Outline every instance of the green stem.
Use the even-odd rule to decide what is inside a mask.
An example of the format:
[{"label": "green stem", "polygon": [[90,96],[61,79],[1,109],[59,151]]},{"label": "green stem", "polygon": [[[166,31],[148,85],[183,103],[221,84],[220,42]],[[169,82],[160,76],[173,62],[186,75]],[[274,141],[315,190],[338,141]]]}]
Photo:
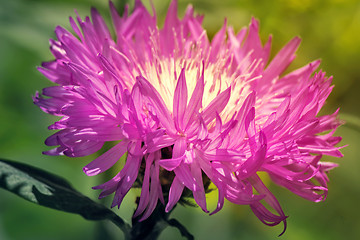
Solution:
[{"label": "green stem", "polygon": [[131,240],[131,226],[127,223],[124,220],[114,213],[113,213],[109,215],[108,219],[121,229],[124,235],[124,238],[127,240]]},{"label": "green stem", "polygon": [[169,221],[168,219],[168,224],[171,226],[178,228],[178,229],[183,237],[185,237],[189,240],[194,240],[194,238],[180,222],[175,219],[170,219]]},{"label": "green stem", "polygon": [[132,222],[131,236],[131,240],[149,240],[158,239],[158,238],[163,230],[168,226],[167,221],[169,213],[166,213],[165,210],[164,206],[160,203],[158,203],[158,204],[153,212],[150,217],[140,222],[139,219],[140,221],[141,216],[134,218]]},{"label": "green stem", "polygon": [[170,226],[178,228],[182,236],[183,236],[189,240],[193,240],[194,238],[186,229],[184,226],[174,219],[168,220],[171,212],[167,213],[165,211],[165,207],[159,202],[151,216],[147,219],[141,222],[139,220],[141,216],[134,218],[132,222],[133,226],[131,230],[131,240],[153,240],[158,238],[162,232],[166,227]]}]

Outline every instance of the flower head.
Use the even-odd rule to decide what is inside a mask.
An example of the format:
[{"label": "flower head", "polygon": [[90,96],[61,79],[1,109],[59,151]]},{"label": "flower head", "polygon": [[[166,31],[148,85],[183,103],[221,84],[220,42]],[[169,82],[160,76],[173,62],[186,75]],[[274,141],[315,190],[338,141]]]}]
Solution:
[{"label": "flower head", "polygon": [[[186,191],[192,193],[194,199],[204,212],[208,212],[205,194],[210,181],[217,187],[219,197],[217,206],[211,213],[219,211],[223,206],[225,198],[236,204],[249,205],[257,217],[266,225],[276,225],[282,222],[286,223],[286,217],[279,203],[258,176],[258,172],[267,172],[273,182],[310,201],[323,201],[327,194],[327,172],[337,164],[320,162],[323,155],[342,157],[336,144],[342,139],[332,135],[341,122],[337,120],[337,110],[333,115],[317,116],[332,89],[331,80],[321,71],[315,72],[321,62],[315,61],[286,75],[281,75],[293,60],[301,39],[295,37],[269,62],[271,36],[264,46],[259,39],[259,23],[253,18],[249,26],[236,33],[226,23],[210,41],[201,25],[203,17],[194,14],[192,7],[188,7],[182,20],[177,17],[177,1],[171,2],[163,28],[158,29],[155,12],[152,16],[140,1],[136,1],[134,10],[130,15],[126,7],[123,16],[119,16],[111,2],[110,7],[115,33],[114,39],[103,19],[95,9],[91,9],[91,19],[69,18],[75,36],[60,26],[55,31],[58,40],[50,40],[51,51],[55,57],[54,61],[44,63],[38,70],[57,85],[43,89],[42,95],[36,94],[34,101],[44,112],[63,117],[48,128],[60,130],[45,141],[48,146],[58,146],[44,153],[51,155],[84,156],[97,152],[107,141],[118,141],[116,145],[84,167],[84,172],[91,177],[110,169],[123,155],[127,154],[125,166],[112,180],[93,188],[102,190],[100,197],[115,193],[112,207],[119,205],[136,180],[140,181],[142,190],[135,216],[149,217],[159,201],[166,205],[166,211],[170,211]],[[265,202],[275,211],[267,210]]]}]

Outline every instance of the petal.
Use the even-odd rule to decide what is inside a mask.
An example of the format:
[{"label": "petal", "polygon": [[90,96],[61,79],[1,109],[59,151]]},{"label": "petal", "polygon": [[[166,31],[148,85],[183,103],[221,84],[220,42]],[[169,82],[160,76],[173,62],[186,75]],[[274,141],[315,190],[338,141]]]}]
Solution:
[{"label": "petal", "polygon": [[132,148],[127,152],[129,152],[126,163],[128,166],[126,171],[124,171],[125,167],[122,171],[123,176],[118,183],[117,186],[113,201],[111,207],[120,206],[123,199],[132,186],[136,179],[138,175],[139,170],[142,157],[141,155],[133,155],[129,153],[132,152],[136,153],[140,152],[141,146],[141,142],[139,141],[134,144]]},{"label": "petal", "polygon": [[139,84],[141,92],[146,96],[147,96],[149,100],[154,108],[159,120],[163,126],[167,129],[167,131],[176,135],[174,123],[170,113],[165,104],[159,93],[157,91],[151,84],[151,83],[141,76],[140,76],[138,77],[137,78],[137,83]]},{"label": "petal", "polygon": [[128,142],[126,141],[122,141],[100,156],[84,167],[83,170],[88,176],[93,176],[98,174],[107,170],[111,167],[126,153],[127,149]]},{"label": "petal", "polygon": [[221,185],[219,185],[218,187],[217,185],[218,191],[218,202],[216,208],[213,212],[210,213],[210,215],[212,215],[220,211],[223,207],[225,198],[224,199],[225,195],[223,188],[224,190],[225,188],[225,187]]},{"label": "petal", "polygon": [[183,156],[177,158],[167,159],[161,159],[159,162],[160,166],[167,170],[168,171],[172,171],[180,165],[183,161],[185,157],[185,153]]},{"label": "petal", "polygon": [[203,181],[201,168],[197,162],[194,162],[194,163],[190,165],[192,175],[195,180],[198,187],[193,193],[194,199],[204,212],[208,213],[207,207],[206,204],[206,198],[205,194],[204,185]]},{"label": "petal", "polygon": [[284,227],[283,232],[279,235],[281,235],[285,232],[287,223],[286,222],[286,217],[279,203],[272,193],[268,190],[256,173],[255,175],[250,178],[249,179],[249,180],[253,186],[257,191],[260,194],[264,194],[265,196],[264,200],[280,215],[275,215],[268,210],[260,203],[255,203],[251,205],[250,206],[254,212],[257,216],[264,224],[272,226],[276,225],[282,222],[284,223]]},{"label": "petal", "polygon": [[176,169],[175,167],[174,172],[179,181],[189,189],[194,192],[195,190],[196,192],[199,188],[199,187],[196,182],[196,181],[192,175],[188,164],[183,163],[185,164],[180,164]]},{"label": "petal", "polygon": [[201,76],[198,80],[187,107],[185,112],[184,119],[184,124],[187,128],[191,124],[192,120],[198,116],[200,108],[202,107],[202,101],[204,90],[204,65],[203,68]]},{"label": "petal", "polygon": [[185,157],[185,151],[187,147],[186,140],[185,138],[179,138],[179,139],[175,141],[174,146],[172,152],[172,158],[170,159],[161,159],[159,162],[160,166],[161,166],[167,170],[170,171],[172,171],[180,165],[183,161]]},{"label": "petal", "polygon": [[97,32],[97,36],[98,36],[104,39],[112,39],[108,28],[105,22],[101,16],[95,8],[91,8],[91,16],[93,23],[95,31]]},{"label": "petal", "polygon": [[151,171],[151,183],[149,200],[149,204],[141,219],[138,221],[142,221],[148,218],[152,213],[156,207],[159,198],[164,205],[164,203],[161,186],[159,179],[159,165],[155,163],[155,164]]},{"label": "petal", "polygon": [[215,62],[217,61],[219,56],[218,56],[222,47],[225,46],[226,32],[226,26],[227,24],[225,19],[223,26],[219,32],[217,32],[211,41],[211,45],[210,52],[209,61],[211,62]]},{"label": "petal", "polygon": [[249,113],[252,107],[254,106],[256,98],[256,94],[253,90],[246,98],[235,118],[236,121],[237,119],[237,123],[236,125],[232,131],[237,133],[236,137],[230,145],[233,149],[236,149],[240,142],[242,142],[245,136],[246,131],[245,130],[245,123],[246,117]]},{"label": "petal", "polygon": [[151,169],[154,158],[154,154],[152,153],[147,156],[145,162],[146,162],[145,171],[142,188],[141,191],[140,200],[137,208],[134,214],[133,213],[133,218],[134,218],[140,215],[145,209],[149,203],[149,192],[150,174],[151,174],[150,169]]},{"label": "petal", "polygon": [[282,48],[270,63],[268,66],[265,70],[263,75],[263,79],[269,82],[273,79],[278,76],[285,70],[295,57],[294,54],[300,44],[301,40],[299,37],[294,37],[288,44]]},{"label": "petal", "polygon": [[178,130],[183,130],[184,126],[183,125],[183,117],[185,113],[187,102],[188,97],[188,93],[185,76],[185,69],[183,68],[178,79],[174,94],[173,107],[173,111],[175,122],[178,128]]},{"label": "petal", "polygon": [[212,120],[216,118],[216,113],[220,114],[222,111],[226,106],[230,98],[231,92],[231,87],[229,87],[213,99],[207,107],[203,110],[202,115],[204,121],[206,125],[210,123]]},{"label": "petal", "polygon": [[175,141],[174,138],[164,134],[165,135],[158,136],[149,133],[146,137],[147,151],[150,152],[154,152],[166,147],[173,145]]},{"label": "petal", "polygon": [[178,178],[176,175],[171,185],[169,193],[169,199],[165,209],[166,213],[167,212],[171,211],[173,207],[174,207],[179,200],[182,194],[184,187],[184,186]]}]

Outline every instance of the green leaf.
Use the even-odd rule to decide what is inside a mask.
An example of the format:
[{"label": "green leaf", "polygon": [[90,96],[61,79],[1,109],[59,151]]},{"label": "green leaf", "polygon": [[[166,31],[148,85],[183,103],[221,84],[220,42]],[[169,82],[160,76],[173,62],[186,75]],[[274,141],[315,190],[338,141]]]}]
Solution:
[{"label": "green leaf", "polygon": [[21,163],[0,159],[0,187],[1,187],[29,201],[39,205],[66,212],[78,214],[89,220],[110,220],[122,230],[126,239],[130,239],[134,240],[141,239],[157,239],[161,232],[168,226],[172,226],[176,228],[180,231],[181,235],[188,239],[193,239],[193,236],[188,232],[184,226],[174,219],[169,219],[170,213],[166,213],[163,205],[159,203],[151,216],[145,220],[139,223],[140,216],[133,219],[133,224],[132,228],[121,218],[109,209],[102,205],[97,203],[75,190],[65,179],[35,167]]},{"label": "green leaf", "polygon": [[0,159],[0,187],[12,192],[21,197],[33,203],[66,212],[78,214],[89,220],[103,220],[107,219],[113,222],[124,232],[125,238],[128,238],[130,227],[125,221],[109,209],[76,191],[65,179],[40,169],[21,163]]}]

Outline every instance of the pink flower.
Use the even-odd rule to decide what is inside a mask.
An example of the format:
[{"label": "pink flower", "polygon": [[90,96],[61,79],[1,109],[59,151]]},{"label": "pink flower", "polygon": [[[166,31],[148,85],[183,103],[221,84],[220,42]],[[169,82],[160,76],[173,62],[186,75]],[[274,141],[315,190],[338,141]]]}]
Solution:
[{"label": "pink flower", "polygon": [[[205,193],[211,181],[217,187],[219,197],[218,204],[211,214],[221,210],[225,198],[233,203],[248,205],[262,222],[268,225],[286,224],[286,217],[278,201],[258,176],[258,172],[266,172],[276,184],[283,186],[301,197],[315,202],[324,200],[327,194],[327,172],[337,165],[320,161],[323,155],[342,157],[336,144],[342,139],[332,135],[341,122],[337,120],[337,110],[333,115],[317,116],[332,89],[331,80],[321,71],[314,73],[321,61],[315,61],[286,75],[281,75],[293,60],[301,39],[295,37],[269,62],[271,36],[263,47],[259,37],[259,25],[257,20],[252,19],[249,27],[236,34],[226,23],[210,42],[201,24],[203,17],[194,14],[190,5],[182,19],[177,18],[177,1],[171,2],[163,29],[158,29],[155,12],[152,16],[140,2],[136,1],[134,12],[128,15],[128,8],[121,18],[111,2],[110,7],[115,33],[114,39],[104,21],[95,9],[91,9],[91,19],[69,19],[76,36],[61,27],[55,29],[57,40],[50,40],[50,48],[56,60],[43,64],[39,71],[57,85],[43,89],[42,95],[37,93],[33,100],[44,112],[63,117],[48,128],[59,130],[45,141],[46,145],[58,147],[44,153],[51,155],[84,156],[97,152],[107,141],[118,141],[116,145],[84,167],[84,172],[91,177],[110,169],[123,155],[127,154],[125,167],[111,180],[93,189],[102,189],[100,199],[115,192],[112,207],[120,205],[124,197],[137,179],[142,185],[140,200],[134,216],[142,215],[142,219],[149,217],[159,201],[166,205],[166,211],[170,211],[180,199],[184,191],[191,191],[194,199],[204,212],[208,212]],[[275,213],[265,207],[264,202],[274,209]]]}]

